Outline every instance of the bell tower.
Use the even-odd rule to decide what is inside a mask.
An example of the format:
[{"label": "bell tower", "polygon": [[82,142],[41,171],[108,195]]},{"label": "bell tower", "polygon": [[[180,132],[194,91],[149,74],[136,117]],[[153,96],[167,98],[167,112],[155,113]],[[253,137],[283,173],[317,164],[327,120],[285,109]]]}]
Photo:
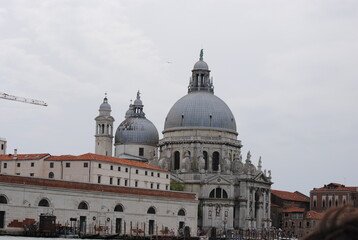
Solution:
[{"label": "bell tower", "polygon": [[103,155],[108,156],[112,156],[113,142],[113,123],[115,120],[111,115],[111,107],[109,103],[108,104],[107,94],[105,94],[105,97],[102,104],[100,106],[99,110],[99,114],[95,119],[96,123],[95,146],[95,154]]}]

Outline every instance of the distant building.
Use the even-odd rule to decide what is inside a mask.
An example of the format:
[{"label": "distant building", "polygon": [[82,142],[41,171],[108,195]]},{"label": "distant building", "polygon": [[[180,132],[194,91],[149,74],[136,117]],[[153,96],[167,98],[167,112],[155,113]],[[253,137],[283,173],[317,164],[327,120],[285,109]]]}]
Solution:
[{"label": "distant building", "polygon": [[305,219],[306,213],[309,209],[309,204],[310,202],[309,197],[297,191],[296,192],[292,192],[275,190],[271,190],[271,203],[272,201],[271,209],[272,207],[271,213],[273,221],[272,224],[274,227],[282,229],[283,233],[288,237],[302,237],[305,233],[304,229],[305,225]]},{"label": "distant building", "polygon": [[70,181],[92,183],[119,186],[152,189],[163,190],[165,191],[170,190],[170,173],[166,170],[141,162],[89,153],[77,156],[69,155],[53,156],[47,153],[41,154],[16,154],[0,155],[0,174],[15,175],[29,177],[44,178]]},{"label": "distant building", "polygon": [[337,183],[331,183],[319,188],[315,188],[310,191],[311,206],[311,210],[321,212],[333,207],[349,205],[356,207],[358,207],[358,187],[354,186],[347,186]]}]

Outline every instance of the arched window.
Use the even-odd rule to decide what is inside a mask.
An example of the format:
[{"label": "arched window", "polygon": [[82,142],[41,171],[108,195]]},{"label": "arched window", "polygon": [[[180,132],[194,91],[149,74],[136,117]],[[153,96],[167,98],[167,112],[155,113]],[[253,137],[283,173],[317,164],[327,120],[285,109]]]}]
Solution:
[{"label": "arched window", "polygon": [[324,198],[322,201],[322,207],[325,208],[326,206]]},{"label": "arched window", "polygon": [[177,151],[175,151],[174,156],[174,170],[176,170],[180,169],[180,153]]},{"label": "arched window", "polygon": [[185,216],[185,210],[184,209],[180,209],[178,212],[178,216]]},{"label": "arched window", "polygon": [[154,207],[150,207],[147,211],[147,214],[156,214],[156,211]]},{"label": "arched window", "polygon": [[88,204],[86,202],[82,201],[78,206],[78,209],[88,210]]},{"label": "arched window", "polygon": [[219,187],[217,188],[212,190],[209,195],[210,198],[228,198],[228,196],[227,192],[223,189]]},{"label": "arched window", "polygon": [[49,201],[46,199],[41,199],[38,205],[38,206],[45,207],[49,207]]},{"label": "arched window", "polygon": [[219,162],[220,164],[219,158],[220,156],[218,152],[214,152],[213,154],[212,161],[212,170],[214,171],[218,171],[219,169]]},{"label": "arched window", "polygon": [[115,212],[123,212],[123,206],[121,204],[117,204],[114,209]]},{"label": "arched window", "polygon": [[0,195],[0,204],[7,204],[8,202],[7,197],[3,195]]},{"label": "arched window", "polygon": [[313,207],[316,208],[317,206],[317,201],[315,200],[313,200]]},{"label": "arched window", "polygon": [[203,151],[203,155],[205,162],[205,170],[209,169],[208,168],[208,155],[207,151]]},{"label": "arched window", "polygon": [[50,172],[48,176],[50,178],[54,178],[54,173],[52,172]]}]

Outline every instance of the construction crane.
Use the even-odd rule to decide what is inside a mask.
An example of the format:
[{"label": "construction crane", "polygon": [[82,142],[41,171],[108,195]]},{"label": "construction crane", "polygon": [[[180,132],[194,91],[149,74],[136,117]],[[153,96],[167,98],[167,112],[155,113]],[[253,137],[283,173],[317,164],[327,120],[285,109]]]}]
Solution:
[{"label": "construction crane", "polygon": [[0,92],[0,98],[6,99],[9,100],[21,102],[26,103],[38,105],[44,106],[48,106],[47,103],[44,102],[39,100],[31,99],[20,97],[15,96]]}]

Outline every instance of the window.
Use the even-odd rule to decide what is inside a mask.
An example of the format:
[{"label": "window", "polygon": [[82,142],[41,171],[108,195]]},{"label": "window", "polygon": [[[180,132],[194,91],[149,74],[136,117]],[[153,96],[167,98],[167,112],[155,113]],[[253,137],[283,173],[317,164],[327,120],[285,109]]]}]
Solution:
[{"label": "window", "polygon": [[54,178],[54,173],[52,172],[50,172],[48,176],[48,178]]},{"label": "window", "polygon": [[68,162],[64,165],[66,165],[66,168],[70,168],[70,163]]},{"label": "window", "polygon": [[30,176],[34,176],[34,173],[30,173]]},{"label": "window", "polygon": [[7,204],[8,202],[7,197],[3,195],[0,195],[0,204]]},{"label": "window", "polygon": [[153,189],[153,183],[151,183],[150,186],[151,189]]},{"label": "window", "polygon": [[169,175],[167,173],[166,176],[167,180],[169,177]]},{"label": "window", "polygon": [[3,166],[3,168],[7,168],[7,163],[4,163]]},{"label": "window", "polygon": [[317,201],[315,200],[313,200],[313,207],[316,208],[317,206]]},{"label": "window", "polygon": [[128,168],[125,168],[125,172],[128,172]]},{"label": "window", "polygon": [[306,223],[306,227],[309,228],[310,228],[310,222],[308,220]]},{"label": "window", "polygon": [[117,185],[120,185],[120,178],[118,178],[117,181]]},{"label": "window", "polygon": [[86,163],[83,163],[83,167],[86,168],[88,168],[88,162],[84,162]]},{"label": "window", "polygon": [[228,196],[227,192],[223,189],[219,187],[217,188],[212,190],[210,193],[209,197],[212,198],[228,198]]},{"label": "window", "polygon": [[166,185],[166,190],[168,190],[168,185]]},{"label": "window", "polygon": [[154,207],[150,207],[147,211],[147,214],[156,214],[156,211]]},{"label": "window", "polygon": [[115,212],[123,212],[124,210],[123,211],[123,206],[121,204],[117,204],[114,209]]},{"label": "window", "polygon": [[113,170],[113,165],[111,165],[110,168],[110,170]]},{"label": "window", "polygon": [[174,154],[174,170],[176,170],[180,169],[180,154],[177,150]]},{"label": "window", "polygon": [[99,168],[103,167],[102,166],[99,162],[98,167]]},{"label": "window", "polygon": [[82,201],[78,206],[78,209],[87,210],[88,210],[88,204],[86,202]]},{"label": "window", "polygon": [[54,168],[54,162],[50,162],[50,168]]},{"label": "window", "polygon": [[17,163],[17,167],[20,167],[21,165],[21,163]]},{"label": "window", "polygon": [[34,167],[35,163],[33,162],[31,162],[31,167]]},{"label": "window", "polygon": [[184,209],[180,209],[178,212],[178,216],[185,216],[185,210]]},{"label": "window", "polygon": [[112,185],[113,183],[113,178],[111,177],[110,176],[109,183],[110,184]]},{"label": "window", "polygon": [[217,171],[219,170],[220,160],[220,156],[218,152],[214,152],[212,156],[212,169],[213,171]]},{"label": "window", "polygon": [[128,180],[126,178],[125,182],[125,186],[129,185],[128,184]]},{"label": "window", "polygon": [[290,215],[287,213],[285,213],[285,217],[288,217]]},{"label": "window", "polygon": [[121,171],[121,167],[118,167],[118,171]]},{"label": "window", "polygon": [[160,184],[157,184],[157,189],[160,189]]},{"label": "window", "polygon": [[49,203],[47,199],[43,199],[39,202],[38,206],[45,207],[49,207]]},{"label": "window", "polygon": [[136,170],[136,174],[140,173],[139,172],[139,170]]},{"label": "window", "polygon": [[145,175],[148,175],[148,171],[145,171]]},{"label": "window", "polygon": [[138,187],[138,181],[135,181],[135,187]]},{"label": "window", "polygon": [[151,172],[151,176],[154,176],[154,172]]},{"label": "window", "polygon": [[160,177],[160,173],[157,173],[157,177]]},{"label": "window", "polygon": [[144,148],[139,148],[139,156],[144,156]]},{"label": "window", "polygon": [[101,183],[101,176],[98,176],[98,183]]}]

